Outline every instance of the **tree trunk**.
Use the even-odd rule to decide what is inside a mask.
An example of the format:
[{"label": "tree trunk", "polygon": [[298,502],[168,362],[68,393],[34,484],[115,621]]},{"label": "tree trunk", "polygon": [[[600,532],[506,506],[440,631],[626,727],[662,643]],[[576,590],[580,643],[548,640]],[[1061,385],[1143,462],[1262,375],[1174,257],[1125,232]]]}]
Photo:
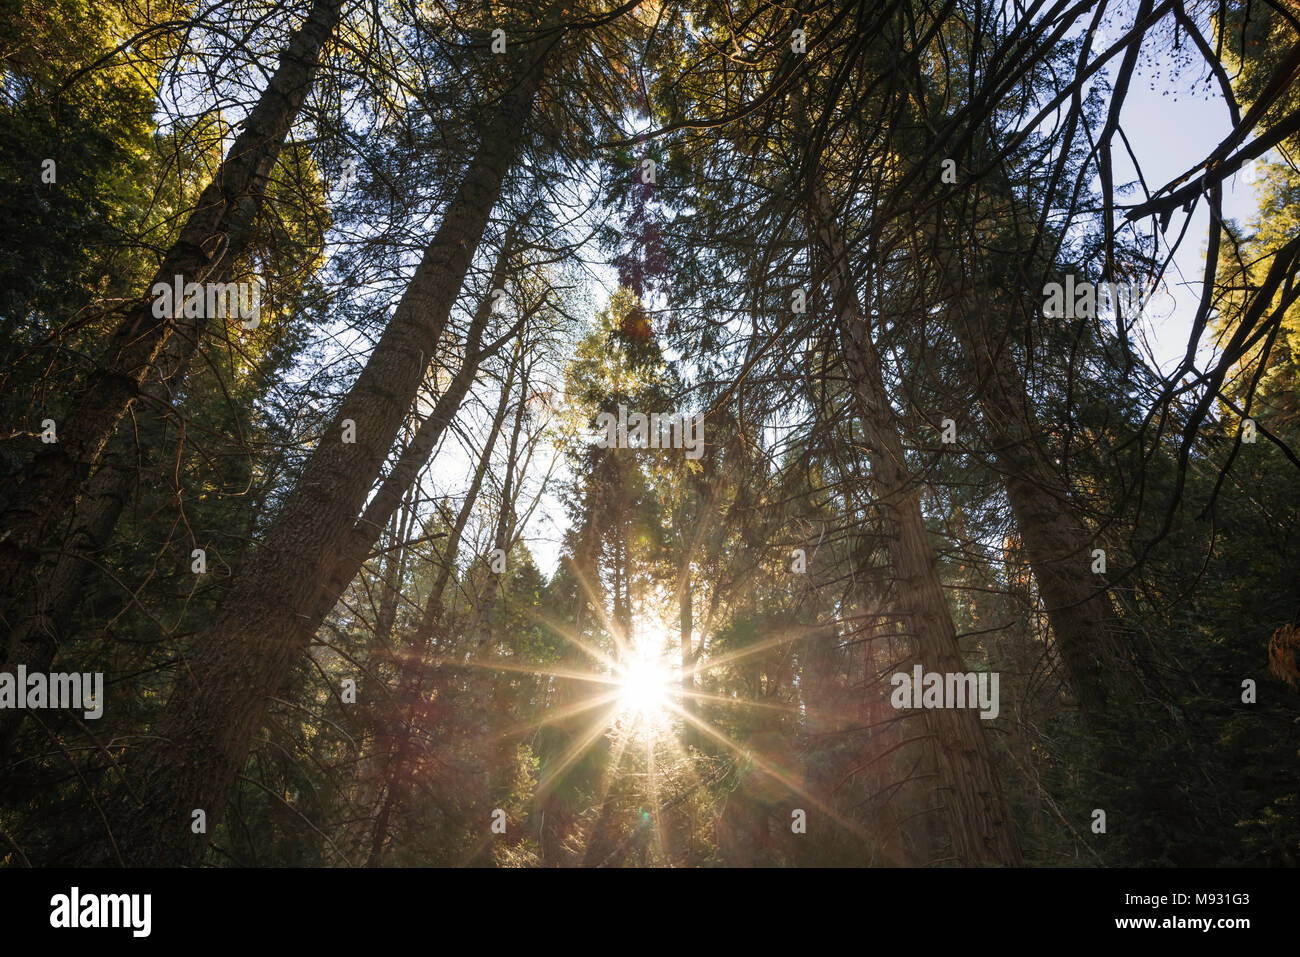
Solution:
[{"label": "tree trunk", "polygon": [[[58,442],[44,447],[18,477],[0,522],[0,580],[9,583],[11,595],[23,595],[40,558],[40,542],[65,514],[151,372],[160,363],[182,305],[174,303],[175,316],[155,317],[152,293],[147,291],[126,313],[99,362],[78,393],[58,429]],[[294,34],[262,96],[156,272],[147,289],[158,283],[172,284],[176,275],[197,283],[219,275],[244,250],[272,171],[289,131],[314,80],[320,53],[339,21],[342,0],[316,0],[306,20]]]},{"label": "tree trunk", "polygon": [[[139,472],[110,454],[104,456],[82,494],[58,554],[38,569],[34,585],[14,598],[9,617],[12,627],[0,655],[0,671],[13,674],[20,665],[30,672],[49,672],[78,611],[82,597],[131,494]],[[155,410],[170,409],[174,391],[191,361],[203,329],[202,319],[188,323],[185,332],[171,335],[158,364],[140,389]],[[0,710],[0,765],[10,756],[11,749],[27,711],[20,709]],[[155,443],[145,443],[141,449],[142,468],[161,452]],[[123,439],[130,439],[136,432],[125,427]]]},{"label": "tree trunk", "polygon": [[410,538],[410,528],[415,519],[415,503],[416,485],[413,481],[407,488],[400,508],[391,518],[389,542],[391,546],[385,550],[380,585],[380,595],[376,612],[373,645],[377,648],[383,649],[389,644],[396,623],[398,604],[407,561]]},{"label": "tree trunk", "polygon": [[[936,568],[936,559],[923,518],[920,488],[909,475],[896,417],[885,388],[881,361],[860,308],[846,250],[837,227],[830,198],[814,172],[810,210],[818,242],[828,258],[831,300],[838,322],[843,353],[856,398],[874,483],[887,528],[888,548],[896,578],[898,610],[910,624],[920,662],[926,672],[961,673],[966,671],[952,618]],[[937,708],[924,713],[936,737],[944,805],[952,842],[951,859],[965,865],[1013,865],[1020,862],[1019,850],[988,745],[977,711],[969,708]]]},{"label": "tree trunk", "polygon": [[[155,726],[155,735],[132,769],[137,806],[127,806],[113,833],[124,860],[134,864],[188,864],[200,860],[208,840],[190,830],[192,810],[205,810],[209,827],[223,814],[269,701],[306,650],[313,634],[311,628],[334,557],[353,533],[354,522],[414,399],[521,144],[521,134],[541,83],[544,53],[527,52],[516,84],[504,94],[483,132],[480,146],[386,329],[257,550],[232,583]],[[344,422],[354,425],[355,443],[342,443]]]},{"label": "tree trunk", "polygon": [[[956,313],[951,321],[979,387],[978,396],[997,467],[1070,684],[1085,720],[1092,720],[1105,711],[1109,685],[1132,687],[1134,671],[1104,579],[1090,572],[1095,537],[1071,496],[1066,479],[1042,443],[1043,429],[1034,410],[1025,379],[1009,348],[1014,324],[1008,320],[1019,305],[1014,294],[1010,302],[966,271],[947,236],[961,235],[963,226],[943,222],[941,210],[928,228],[926,240],[936,252],[936,272],[941,276]],[[1012,188],[1002,175],[994,174],[991,189],[1012,206],[999,214],[1016,218]]]},{"label": "tree trunk", "polygon": [[[468,330],[463,362],[384,480],[330,564],[307,625],[314,634],[366,560],[383,527],[391,518],[402,499],[414,485],[420,471],[426,465],[471,387],[482,362],[490,353],[482,348],[482,337],[491,314],[492,300],[490,296],[480,301]],[[491,288],[499,288],[507,272],[510,240],[507,236],[493,271]]]},{"label": "tree trunk", "polygon": [[389,759],[385,764],[380,807],[373,828],[365,867],[377,867],[381,864],[392,812],[405,792],[404,774],[411,746],[411,725],[414,698],[424,692],[421,675],[428,642],[440,629],[443,610],[443,595],[450,580],[460,542],[482,485],[507,412],[515,368],[512,364],[477,467],[446,544],[445,559],[432,587],[422,615],[422,620],[409,645],[409,655],[399,659],[399,685],[398,706],[404,713],[387,736]]},{"label": "tree trunk", "polygon": [[1011,509],[1072,687],[1086,720],[1104,712],[1108,695],[1107,681],[1120,681],[1132,668],[1126,666],[1119,624],[1101,578],[1091,573],[1091,551],[1096,541],[1072,503],[1065,482],[1036,437],[1039,433],[1018,369],[1007,352],[984,339],[977,344],[967,338],[965,344],[975,366],[986,374],[980,400]]},{"label": "tree trunk", "polygon": [[[515,473],[519,451],[519,443],[527,404],[530,366],[526,364],[522,367],[520,396],[504,469],[501,506],[493,539],[493,549],[498,549],[507,555],[512,546],[515,527]],[[475,614],[480,646],[491,638],[491,617],[494,610],[499,589],[500,575],[491,572],[487,577],[484,594],[480,596]]]}]

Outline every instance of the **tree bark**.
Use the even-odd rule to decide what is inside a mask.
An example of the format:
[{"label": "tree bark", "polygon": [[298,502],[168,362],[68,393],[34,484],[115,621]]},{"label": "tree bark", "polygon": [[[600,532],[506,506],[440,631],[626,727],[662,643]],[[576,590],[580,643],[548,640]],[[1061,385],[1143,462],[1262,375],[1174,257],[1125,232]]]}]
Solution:
[{"label": "tree bark", "polygon": [[[43,447],[18,477],[0,521],[0,580],[8,582],[11,595],[23,595],[40,560],[40,543],[66,512],[129,408],[136,401],[149,374],[159,363],[181,312],[181,303],[174,304],[175,316],[155,317],[153,297],[148,291],[128,310],[94,371],[88,377],[58,427],[58,442]],[[172,284],[177,275],[198,283],[217,275],[243,251],[264,197],[268,178],[315,76],[321,51],[339,21],[342,0],[315,0],[309,15],[292,38],[262,96],[159,267],[147,290],[157,283]]]},{"label": "tree bark", "polygon": [[[936,559],[923,518],[920,489],[909,474],[896,418],[884,385],[882,365],[861,310],[847,254],[837,226],[830,197],[814,170],[811,189],[811,216],[819,245],[828,259],[831,301],[839,326],[841,346],[855,395],[872,475],[888,532],[888,548],[896,579],[898,609],[911,626],[920,663],[926,672],[961,673],[966,671],[952,618],[936,568]],[[969,708],[937,708],[924,714],[936,737],[944,807],[952,843],[951,858],[963,865],[1016,865],[1021,857],[979,714]]]},{"label": "tree bark", "polygon": [[[366,560],[382,529],[392,517],[402,499],[413,486],[420,471],[429,460],[472,385],[482,362],[492,352],[482,348],[482,337],[491,314],[492,300],[490,296],[484,298],[476,309],[468,331],[463,362],[384,480],[330,564],[314,609],[306,625],[314,634]],[[489,288],[499,288],[507,272],[510,241],[508,237],[499,254]]]},{"label": "tree bark", "polygon": [[[334,559],[353,532],[354,522],[418,392],[430,356],[437,347],[453,305],[521,145],[520,132],[531,113],[542,78],[545,53],[528,50],[519,68],[518,81],[505,92],[483,131],[480,145],[389,324],[255,553],[234,580],[155,725],[154,736],[131,770],[137,801],[127,799],[113,832],[124,861],[142,865],[189,865],[201,859],[208,839],[191,831],[192,810],[204,809],[210,828],[225,810],[269,701],[307,649],[313,633],[310,626],[326,596],[321,594]],[[341,442],[343,424],[352,421],[356,442]]]}]

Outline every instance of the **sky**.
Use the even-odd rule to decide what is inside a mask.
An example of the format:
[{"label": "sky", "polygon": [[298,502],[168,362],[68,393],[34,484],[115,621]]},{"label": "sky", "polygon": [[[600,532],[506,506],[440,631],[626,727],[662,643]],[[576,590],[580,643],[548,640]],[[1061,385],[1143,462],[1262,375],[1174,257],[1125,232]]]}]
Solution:
[{"label": "sky", "polygon": [[[1142,165],[1148,187],[1154,191],[1179,176],[1208,155],[1230,132],[1230,116],[1216,84],[1208,89],[1200,83],[1201,73],[1176,75],[1178,92],[1167,92],[1172,62],[1158,38],[1148,38],[1123,109],[1120,123]],[[1184,355],[1200,294],[1208,217],[1207,202],[1201,201],[1166,277],[1168,295],[1153,301],[1150,317],[1145,316],[1152,357],[1165,372]],[[1225,217],[1243,222],[1250,218],[1257,206],[1258,187],[1248,183],[1245,167],[1225,184],[1223,207]],[[1117,182],[1125,173],[1132,179],[1133,169],[1126,154],[1116,150]],[[1181,213],[1172,217],[1166,236],[1169,242],[1176,241],[1181,224]],[[1168,243],[1162,242],[1161,251],[1167,251]]]}]

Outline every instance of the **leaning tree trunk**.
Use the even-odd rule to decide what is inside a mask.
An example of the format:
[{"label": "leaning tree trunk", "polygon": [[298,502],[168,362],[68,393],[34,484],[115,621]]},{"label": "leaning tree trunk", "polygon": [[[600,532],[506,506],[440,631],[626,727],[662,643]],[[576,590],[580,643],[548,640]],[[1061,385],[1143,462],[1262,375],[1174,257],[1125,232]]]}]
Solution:
[{"label": "leaning tree trunk", "polygon": [[[492,300],[490,296],[480,301],[468,330],[463,361],[428,416],[424,419],[335,555],[330,561],[317,596],[317,600],[305,626],[314,634],[363,565],[382,530],[395,513],[402,499],[414,485],[420,471],[426,465],[471,388],[482,362],[500,346],[500,340],[488,349],[482,348],[482,337],[491,314]],[[506,276],[511,239],[508,235],[493,270],[491,288],[499,288]]]},{"label": "leaning tree trunk", "polygon": [[[1090,571],[1095,537],[1072,497],[1065,478],[1042,443],[1043,429],[1032,406],[1025,378],[1010,350],[1013,324],[1007,320],[1016,300],[1005,304],[997,289],[988,289],[977,279],[966,282],[967,275],[949,237],[963,235],[963,225],[944,222],[941,205],[927,228],[926,242],[933,251],[935,271],[942,281],[955,313],[952,324],[978,387],[978,396],[997,467],[1070,684],[1085,720],[1094,720],[1105,711],[1109,685],[1131,688],[1134,672],[1131,655],[1125,652],[1119,623],[1103,580]],[[1003,177],[994,175],[996,195],[1011,197],[1011,188]]]},{"label": "leaning tree trunk", "polygon": [[[0,656],[0,671],[14,673],[22,665],[30,672],[48,672],[75,620],[80,603],[137,481],[138,471],[117,460],[113,454],[104,455],[79,501],[58,553],[37,570],[35,585],[14,599],[9,617],[12,627]],[[184,331],[171,334],[157,365],[141,386],[141,392],[155,410],[170,409],[173,394],[195,352],[204,320],[186,321]],[[27,711],[20,709],[0,710],[0,765],[7,759]],[[143,443],[140,454],[145,464],[159,456],[158,443]],[[136,428],[120,430],[133,437]]]},{"label": "leaning tree trunk", "polygon": [[[910,626],[920,662],[926,672],[961,673],[966,671],[951,614],[937,571],[936,558],[921,510],[921,490],[909,474],[895,414],[884,385],[882,364],[860,308],[848,258],[836,221],[830,197],[815,171],[811,180],[811,217],[819,246],[828,259],[831,300],[838,323],[842,350],[854,392],[872,474],[887,529],[888,548],[897,581],[896,606]],[[969,708],[939,708],[925,711],[925,719],[936,738],[943,802],[952,842],[951,859],[965,865],[1015,865],[1021,856],[978,712]]]},{"label": "leaning tree trunk", "polygon": [[[65,514],[148,377],[162,359],[183,304],[173,303],[174,315],[155,317],[153,298],[147,292],[131,306],[58,427],[58,441],[43,448],[17,478],[0,523],[0,580],[7,583],[11,595],[20,596],[33,584],[29,580],[40,560],[40,542]],[[158,283],[171,284],[177,275],[196,283],[219,275],[246,247],[252,224],[264,198],[269,176],[315,77],[322,48],[338,24],[342,0],[316,0],[306,20],[293,35],[267,87],[159,267],[147,289]]]},{"label": "leaning tree trunk", "polygon": [[1038,433],[1018,369],[1006,352],[984,338],[976,345],[968,335],[966,344],[979,371],[986,373],[980,400],[1011,509],[1070,683],[1085,719],[1094,719],[1105,711],[1109,681],[1119,681],[1128,673],[1117,619],[1102,580],[1091,573],[1091,551],[1096,539],[1079,516],[1060,472],[1052,465],[1036,437]]},{"label": "leaning tree trunk", "polygon": [[[353,532],[354,523],[409,411],[521,144],[520,131],[528,120],[541,83],[545,51],[527,52],[516,83],[505,92],[483,130],[480,145],[390,322],[258,548],[230,586],[157,721],[149,744],[132,769],[134,799],[126,799],[114,832],[123,859],[134,864],[184,864],[200,860],[208,839],[191,831],[192,811],[204,810],[210,828],[225,809],[272,697],[308,648],[313,633],[310,628],[335,557]],[[345,423],[356,441],[343,443]]]}]

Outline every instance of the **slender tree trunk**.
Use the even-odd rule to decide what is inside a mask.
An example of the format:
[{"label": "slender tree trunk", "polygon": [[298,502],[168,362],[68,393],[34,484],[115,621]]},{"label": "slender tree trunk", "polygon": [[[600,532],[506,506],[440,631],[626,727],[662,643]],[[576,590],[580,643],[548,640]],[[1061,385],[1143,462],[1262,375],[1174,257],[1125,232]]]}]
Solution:
[{"label": "slender tree trunk", "polygon": [[680,661],[681,670],[680,683],[683,695],[682,706],[688,713],[693,713],[694,704],[690,696],[695,690],[694,676],[691,669],[693,664],[693,634],[694,630],[693,611],[693,596],[691,590],[690,558],[688,554],[679,572],[678,593]]},{"label": "slender tree trunk", "polygon": [[411,525],[415,518],[414,500],[417,487],[414,482],[408,486],[400,508],[391,521],[390,547],[385,553],[380,584],[380,598],[376,613],[374,637],[374,646],[381,649],[387,647],[396,623],[398,605],[406,564]]},{"label": "slender tree trunk", "polygon": [[965,341],[977,368],[987,373],[980,400],[1011,509],[1071,684],[1086,720],[1104,713],[1110,682],[1120,682],[1132,668],[1125,662],[1118,620],[1105,589],[1104,580],[1091,572],[1091,551],[1096,541],[1072,503],[1064,480],[1037,439],[1038,426],[1025,392],[1023,380],[1007,351],[984,339],[977,343]]},{"label": "slender tree trunk", "polygon": [[383,848],[387,841],[391,812],[404,796],[406,783],[403,779],[412,746],[411,737],[414,703],[423,690],[421,675],[425,664],[424,657],[429,641],[440,629],[443,612],[443,597],[450,580],[460,542],[477,499],[507,412],[515,368],[512,364],[477,467],[446,543],[445,558],[432,587],[422,615],[422,620],[410,643],[407,657],[400,659],[398,707],[404,710],[396,732],[389,735],[389,759],[385,765],[381,794],[382,800],[372,831],[366,867],[378,867],[382,862]]},{"label": "slender tree trunk", "polygon": [[[10,595],[22,595],[40,559],[40,544],[67,511],[121,421],[164,354],[183,304],[173,303],[173,315],[156,317],[152,293],[148,291],[127,312],[99,361],[58,426],[58,442],[43,447],[19,476],[0,522],[0,580],[9,583]],[[171,285],[178,274],[187,282],[201,282],[221,274],[245,249],[251,227],[264,198],[268,178],[315,76],[321,51],[337,25],[343,0],[316,0],[306,20],[294,34],[262,96],[159,267],[147,290],[159,282]]]},{"label": "slender tree trunk", "polygon": [[[508,555],[512,545],[515,528],[515,471],[517,466],[519,445],[527,403],[530,367],[525,364],[521,374],[521,390],[505,464],[501,506],[493,539],[493,547]],[[494,572],[487,576],[484,595],[480,596],[476,613],[480,644],[486,643],[491,635],[491,619],[500,585],[500,576]]]},{"label": "slender tree trunk", "polygon": [[[259,548],[230,587],[158,720],[149,746],[133,763],[134,800],[115,823],[114,837],[124,859],[134,864],[186,864],[200,860],[208,839],[191,831],[192,811],[204,810],[210,828],[224,811],[264,715],[267,703],[310,644],[312,624],[335,556],[353,532],[354,521],[412,403],[521,144],[520,130],[525,126],[542,80],[544,52],[525,51],[516,84],[504,94],[483,130],[480,145],[415,274],[363,370],[310,458]],[[347,424],[356,441],[343,443]]]},{"label": "slender tree trunk", "polygon": [[[49,671],[72,625],[82,598],[131,494],[141,468],[147,467],[161,451],[156,443],[146,442],[140,447],[141,463],[134,469],[114,453],[103,456],[78,503],[58,554],[38,569],[34,585],[15,598],[9,618],[12,627],[0,658],[0,671],[14,674],[20,665],[30,673]],[[160,429],[165,416],[161,410],[171,410],[173,392],[191,361],[203,331],[204,319],[186,321],[184,329],[169,337],[159,362],[141,385],[141,392],[149,401],[149,415],[157,415]],[[10,756],[12,746],[27,711],[21,709],[0,710],[0,765]],[[123,429],[119,441],[133,441],[135,429]]]}]

